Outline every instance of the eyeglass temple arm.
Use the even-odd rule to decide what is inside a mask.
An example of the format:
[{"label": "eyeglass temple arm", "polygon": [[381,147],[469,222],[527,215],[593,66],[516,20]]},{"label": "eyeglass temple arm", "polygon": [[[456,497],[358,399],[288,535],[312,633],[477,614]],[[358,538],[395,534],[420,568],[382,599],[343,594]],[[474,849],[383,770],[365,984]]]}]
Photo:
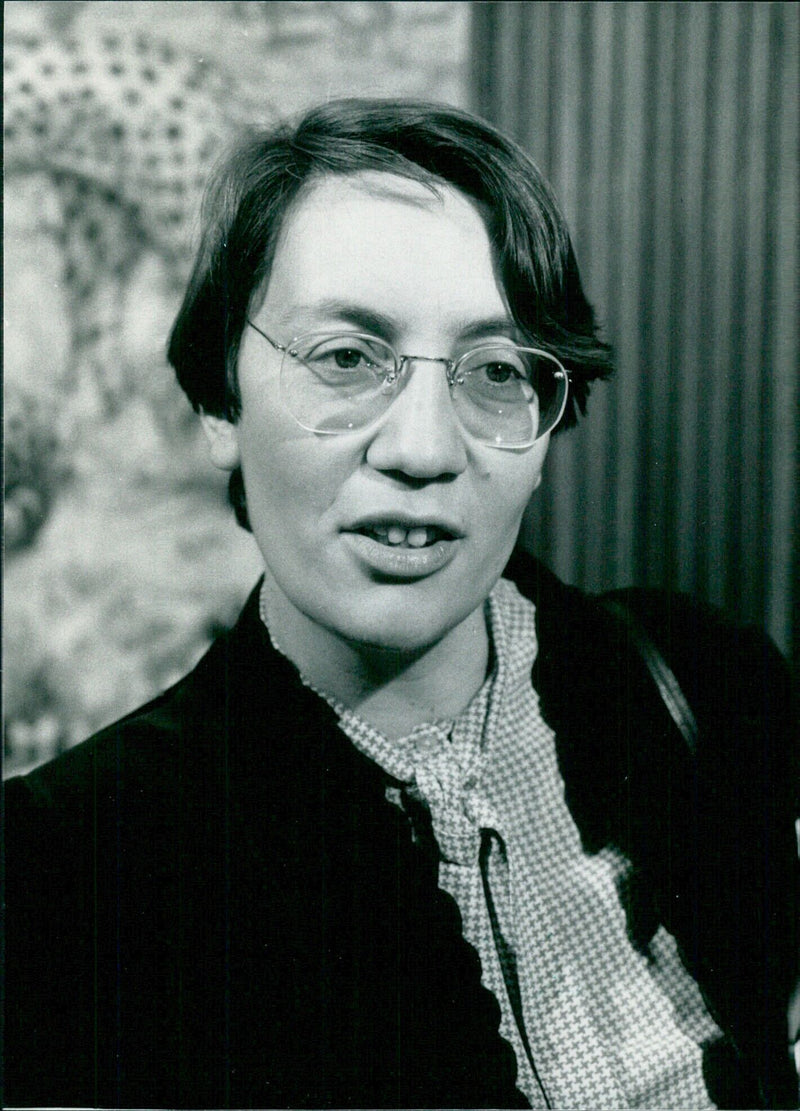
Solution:
[{"label": "eyeglass temple arm", "polygon": [[286,351],[287,347],[276,342],[248,318],[246,318],[246,323],[251,327],[270,343],[273,347],[273,348],[282,353]]}]

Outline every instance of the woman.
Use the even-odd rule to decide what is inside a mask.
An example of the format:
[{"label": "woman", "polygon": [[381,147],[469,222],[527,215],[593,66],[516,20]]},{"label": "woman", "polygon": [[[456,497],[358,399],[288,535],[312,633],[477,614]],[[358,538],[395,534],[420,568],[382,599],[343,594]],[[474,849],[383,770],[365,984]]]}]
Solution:
[{"label": "woman", "polygon": [[[213,463],[227,471],[237,517],[256,537],[266,570],[237,624],[178,686],[50,765],[8,786],[9,1101],[128,1106],[430,1106],[789,1106],[795,1094],[785,1046],[785,1009],[792,982],[793,864],[788,780],[789,724],[781,663],[769,645],[684,602],[637,594],[641,624],[633,638],[614,616],[514,550],[523,510],[540,481],[550,435],[584,410],[590,382],[611,370],[580,281],[565,224],[539,172],[511,142],[473,118],[446,108],[407,102],[340,101],[310,112],[295,126],[249,137],[220,171],[207,197],[199,259],[170,340],[169,357],[208,434]],[[668,629],[673,672],[696,688],[697,750],[692,754],[636,649]],[[719,714],[718,684],[736,668],[743,677]]]}]

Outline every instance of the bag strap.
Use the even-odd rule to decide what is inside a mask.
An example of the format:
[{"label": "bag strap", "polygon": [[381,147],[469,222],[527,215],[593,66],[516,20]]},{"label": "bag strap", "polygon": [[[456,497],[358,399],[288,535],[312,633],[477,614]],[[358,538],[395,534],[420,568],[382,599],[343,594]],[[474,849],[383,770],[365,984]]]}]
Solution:
[{"label": "bag strap", "polygon": [[698,728],[694,714],[675,675],[662,654],[622,595],[616,593],[598,597],[597,601],[604,610],[618,620],[626,630],[632,644],[647,668],[666,708],[684,740],[691,755],[695,756],[697,750]]}]

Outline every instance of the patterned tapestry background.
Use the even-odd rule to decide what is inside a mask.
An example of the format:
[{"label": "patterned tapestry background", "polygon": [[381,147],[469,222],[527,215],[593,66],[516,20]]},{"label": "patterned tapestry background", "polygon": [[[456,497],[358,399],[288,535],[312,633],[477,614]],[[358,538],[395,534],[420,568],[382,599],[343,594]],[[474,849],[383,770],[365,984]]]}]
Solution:
[{"label": "patterned tapestry background", "polygon": [[41,2],[5,4],[5,594],[4,617],[6,775],[43,760],[139,704],[189,669],[218,627],[231,621],[260,568],[253,541],[233,524],[222,479],[207,463],[196,420],[164,361],[164,344],[190,264],[199,198],[209,167],[243,121],[269,121],[324,98],[345,94],[412,95],[467,106],[469,4],[392,2]]}]

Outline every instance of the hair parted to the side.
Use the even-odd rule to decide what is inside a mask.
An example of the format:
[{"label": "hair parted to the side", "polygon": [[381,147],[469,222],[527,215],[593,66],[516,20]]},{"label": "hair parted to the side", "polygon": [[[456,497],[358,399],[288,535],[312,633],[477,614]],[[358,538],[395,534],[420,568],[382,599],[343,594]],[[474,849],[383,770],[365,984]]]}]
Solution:
[{"label": "hair parted to the side", "polygon": [[[585,409],[591,381],[608,377],[612,369],[609,346],[599,338],[594,313],[583,291],[568,231],[552,192],[536,166],[517,145],[480,119],[448,106],[408,100],[344,99],[313,108],[296,123],[246,135],[209,182],[202,209],[202,240],[188,288],[170,336],[167,356],[195,409],[236,421],[240,413],[237,365],[239,347],[251,299],[267,282],[283,220],[301,193],[320,177],[378,170],[407,177],[431,186],[452,185],[481,204],[497,260],[498,272],[514,321],[533,342],[556,355],[570,374],[569,404],[559,427],[569,427]],[[240,523],[246,524],[241,476],[234,476],[230,494]]]}]

